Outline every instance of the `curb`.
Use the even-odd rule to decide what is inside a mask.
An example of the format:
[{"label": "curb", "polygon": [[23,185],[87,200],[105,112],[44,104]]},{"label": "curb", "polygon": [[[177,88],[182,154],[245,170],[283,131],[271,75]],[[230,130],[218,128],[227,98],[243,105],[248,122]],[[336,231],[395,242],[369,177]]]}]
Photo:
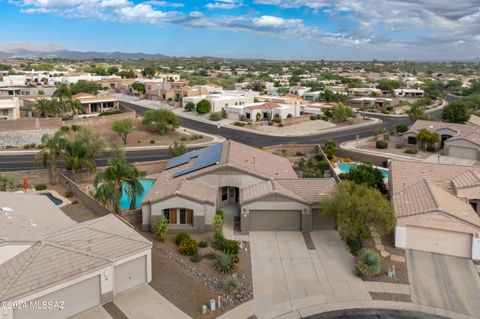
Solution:
[{"label": "curb", "polygon": [[[378,115],[385,117],[398,118],[408,118],[408,115],[396,114],[387,114],[364,111],[361,111],[360,114],[364,114],[373,116]],[[442,100],[442,104],[434,108],[426,110],[425,112],[426,114],[431,113],[444,108],[448,103],[446,100]]]},{"label": "curb", "polygon": [[[284,134],[266,133],[254,130],[245,129],[234,125],[228,124],[221,125],[221,127],[227,128],[249,133],[263,136],[282,137],[300,137],[305,136],[320,135],[324,133],[328,133],[332,132],[348,130],[367,126],[371,126],[383,123],[382,119],[371,117],[372,122],[357,124],[353,125],[344,127],[338,127],[329,129],[319,130],[320,131],[304,134]],[[205,119],[199,118],[192,116],[186,115],[182,112],[175,111],[173,112],[180,117],[212,125],[213,126],[218,126],[214,122]]]}]

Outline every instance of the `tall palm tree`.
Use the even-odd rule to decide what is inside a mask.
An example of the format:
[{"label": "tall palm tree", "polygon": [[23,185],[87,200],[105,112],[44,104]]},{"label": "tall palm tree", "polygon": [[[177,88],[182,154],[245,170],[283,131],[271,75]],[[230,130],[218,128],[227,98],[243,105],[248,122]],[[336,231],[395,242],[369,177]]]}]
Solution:
[{"label": "tall palm tree", "polygon": [[51,172],[53,177],[55,174],[57,169],[57,165],[58,161],[62,155],[63,150],[67,142],[64,137],[62,131],[57,131],[52,135],[46,134],[41,137],[41,143],[45,146],[41,151],[36,154],[35,161],[35,165],[42,165],[45,169],[50,163]]},{"label": "tall palm tree", "polygon": [[114,212],[118,214],[120,211],[120,202],[123,189],[130,198],[130,208],[134,209],[137,196],[142,193],[144,189],[140,181],[141,178],[145,176],[145,172],[140,171],[132,165],[127,163],[123,158],[119,157],[119,158],[110,159],[108,162],[108,167],[103,171],[97,174],[94,180],[94,189],[93,194],[94,198],[107,205],[111,206]]},{"label": "tall palm tree", "polygon": [[56,89],[53,95],[56,97],[55,101],[61,111],[62,115],[66,112],[69,105],[71,101],[71,94],[72,96],[70,89],[67,85],[63,84],[61,86]]},{"label": "tall palm tree", "polygon": [[76,100],[70,100],[69,104],[69,108],[72,110],[73,114],[73,115],[80,114],[78,113],[83,112],[83,107],[80,101]]},{"label": "tall palm tree", "polygon": [[75,172],[83,168],[86,168],[93,172],[96,170],[96,165],[94,159],[90,154],[91,153],[84,143],[75,140],[73,141],[69,141],[64,145],[64,149],[61,153],[61,157],[62,157],[66,165],[67,170],[71,170],[75,177]]}]

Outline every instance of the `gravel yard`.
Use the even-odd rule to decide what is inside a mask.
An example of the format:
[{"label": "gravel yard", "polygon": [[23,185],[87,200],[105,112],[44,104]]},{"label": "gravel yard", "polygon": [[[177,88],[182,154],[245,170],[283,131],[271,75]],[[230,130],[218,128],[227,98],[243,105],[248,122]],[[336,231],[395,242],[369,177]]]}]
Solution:
[{"label": "gravel yard", "polygon": [[39,129],[37,130],[28,130],[10,131],[0,132],[0,147],[22,147],[27,144],[39,144],[43,135],[46,134],[52,134],[57,130],[53,129]]},{"label": "gravel yard", "polygon": [[326,121],[320,120],[313,121],[309,121],[297,124],[290,125],[282,127],[278,127],[266,125],[253,126],[258,131],[269,133],[282,134],[307,134],[316,132],[324,129],[336,127],[336,125],[332,123]]}]

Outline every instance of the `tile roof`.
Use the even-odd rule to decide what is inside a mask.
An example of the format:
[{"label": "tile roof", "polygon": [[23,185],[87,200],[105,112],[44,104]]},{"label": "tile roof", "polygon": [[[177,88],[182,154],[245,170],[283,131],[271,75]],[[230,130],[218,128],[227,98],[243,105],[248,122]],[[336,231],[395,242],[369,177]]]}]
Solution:
[{"label": "tile roof", "polygon": [[477,126],[480,126],[480,117],[476,115],[472,114],[467,122],[469,124]]},{"label": "tile roof", "polygon": [[441,122],[437,122],[421,120],[418,120],[409,128],[408,132],[412,133],[416,133],[424,128],[428,129],[432,131],[437,131],[441,129],[449,129],[455,131],[457,135],[451,138],[446,141],[447,143],[454,141],[458,139],[465,139],[474,143],[480,145],[480,126],[472,124],[462,124]]},{"label": "tile roof", "polygon": [[394,195],[393,202],[396,216],[399,218],[435,212],[442,212],[476,226],[480,226],[480,218],[468,202],[455,196],[433,183],[426,180],[421,181]]},{"label": "tile roof", "polygon": [[113,263],[114,261],[151,248],[152,244],[115,215],[110,214],[100,218],[72,225],[44,237],[29,248],[0,265],[0,300],[6,300],[23,296],[84,274]]},{"label": "tile roof", "polygon": [[480,174],[477,172],[470,170],[469,170],[458,175],[453,178],[452,179],[453,186],[457,189],[473,187],[480,186]]},{"label": "tile roof", "polygon": [[251,106],[247,106],[246,108],[252,110],[272,109],[276,109],[281,107],[278,103],[268,102],[265,103],[252,105]]},{"label": "tile roof", "polygon": [[153,202],[157,202],[173,196],[179,196],[199,202],[214,205],[217,197],[217,191],[216,189],[181,177],[173,179],[169,179],[164,177],[159,177],[152,188],[145,197],[142,203]]},{"label": "tile roof", "polygon": [[327,178],[325,179],[275,179],[252,185],[241,189],[240,196],[240,203],[243,204],[251,202],[265,197],[269,195],[278,194],[296,201],[304,203],[308,205],[318,203],[322,197],[326,197],[333,193],[335,186],[335,180]]}]

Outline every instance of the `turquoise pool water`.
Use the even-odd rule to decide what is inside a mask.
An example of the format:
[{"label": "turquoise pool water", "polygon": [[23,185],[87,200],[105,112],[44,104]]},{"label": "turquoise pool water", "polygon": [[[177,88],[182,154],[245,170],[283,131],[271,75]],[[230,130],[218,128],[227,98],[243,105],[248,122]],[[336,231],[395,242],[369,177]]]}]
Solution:
[{"label": "turquoise pool water", "polygon": [[[354,166],[359,165],[359,163],[339,163],[341,164],[337,164],[337,166],[341,173],[346,173],[350,171]],[[383,176],[386,181],[389,177],[389,173],[388,169],[383,168],[375,166],[375,168],[379,169]]]},{"label": "turquoise pool water", "polygon": [[[144,190],[141,194],[137,194],[136,199],[135,207],[137,208],[140,207],[143,200],[146,195],[150,189],[153,185],[155,181],[154,179],[140,179],[140,183],[142,184]],[[122,190],[122,194],[120,202],[120,207],[123,209],[129,209],[130,207],[130,199],[125,190],[123,188]]]}]

